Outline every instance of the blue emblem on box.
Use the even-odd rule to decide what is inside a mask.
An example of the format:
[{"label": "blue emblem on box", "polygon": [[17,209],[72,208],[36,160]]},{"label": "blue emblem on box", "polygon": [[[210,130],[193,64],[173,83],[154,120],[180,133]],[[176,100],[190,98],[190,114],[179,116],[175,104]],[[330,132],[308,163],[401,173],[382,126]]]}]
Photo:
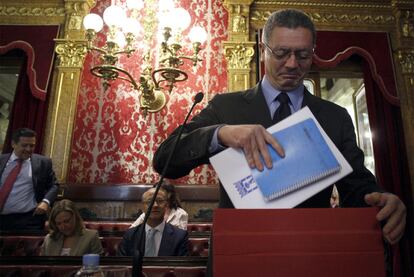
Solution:
[{"label": "blue emblem on box", "polygon": [[252,175],[250,175],[238,181],[233,184],[238,192],[241,198],[242,198],[251,192],[258,188],[257,185],[254,180]]}]

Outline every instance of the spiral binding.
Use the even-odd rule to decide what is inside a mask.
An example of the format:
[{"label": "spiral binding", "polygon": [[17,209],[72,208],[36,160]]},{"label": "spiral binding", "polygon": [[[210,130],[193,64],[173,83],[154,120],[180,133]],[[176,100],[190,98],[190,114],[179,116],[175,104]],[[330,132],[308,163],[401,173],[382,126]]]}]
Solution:
[{"label": "spiral binding", "polygon": [[265,200],[269,201],[280,197],[294,191],[299,189],[307,185],[315,182],[337,172],[342,168],[339,164],[337,167],[331,169],[321,173],[321,174],[312,177],[296,183],[284,189],[274,192],[269,195],[264,197],[266,199]]}]

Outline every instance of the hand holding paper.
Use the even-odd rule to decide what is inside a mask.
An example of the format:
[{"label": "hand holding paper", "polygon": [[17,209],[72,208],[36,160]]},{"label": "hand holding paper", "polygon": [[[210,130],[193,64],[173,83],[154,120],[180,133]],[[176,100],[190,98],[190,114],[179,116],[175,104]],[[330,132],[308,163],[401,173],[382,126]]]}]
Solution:
[{"label": "hand holding paper", "polygon": [[339,171],[341,167],[334,155],[320,133],[313,119],[309,118],[272,134],[277,139],[284,149],[286,155],[284,158],[280,157],[272,147],[268,146],[269,151],[273,162],[273,168],[270,169],[266,168],[262,171],[255,169],[251,170],[253,177],[258,185],[265,199],[270,200],[277,198],[315,182]]},{"label": "hand holding paper", "polygon": [[221,127],[218,133],[218,138],[221,144],[227,146],[239,149],[243,149],[245,156],[250,168],[256,168],[261,171],[264,169],[263,162],[267,168],[272,168],[273,164],[268,149],[267,144],[272,146],[281,157],[284,157],[284,152],[281,146],[269,132],[261,125],[226,125]]},{"label": "hand holding paper", "polygon": [[218,175],[225,189],[236,208],[292,208],[352,172],[351,167],[323,130],[309,109],[306,107],[268,129],[270,134],[283,129],[310,118],[314,121],[324,139],[341,167],[339,171],[319,181],[287,194],[283,197],[278,198],[270,201],[265,200],[258,186],[251,173],[251,170],[242,150],[233,148],[229,148],[210,158],[211,163]]}]

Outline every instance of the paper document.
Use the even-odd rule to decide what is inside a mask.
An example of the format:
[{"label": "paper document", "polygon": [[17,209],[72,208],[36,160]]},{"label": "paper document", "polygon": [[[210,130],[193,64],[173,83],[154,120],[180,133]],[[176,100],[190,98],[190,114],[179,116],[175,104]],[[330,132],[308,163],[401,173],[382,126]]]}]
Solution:
[{"label": "paper document", "polygon": [[210,161],[227,193],[236,208],[290,208],[294,207],[337,181],[352,172],[352,168],[327,135],[307,106],[282,121],[267,129],[272,134],[278,131],[286,129],[291,126],[303,121],[310,119],[315,123],[331,152],[339,165],[331,172],[318,181],[302,186],[275,199],[263,194],[256,182],[257,176],[253,177],[252,171],[248,165],[242,150],[229,148],[211,157]]}]

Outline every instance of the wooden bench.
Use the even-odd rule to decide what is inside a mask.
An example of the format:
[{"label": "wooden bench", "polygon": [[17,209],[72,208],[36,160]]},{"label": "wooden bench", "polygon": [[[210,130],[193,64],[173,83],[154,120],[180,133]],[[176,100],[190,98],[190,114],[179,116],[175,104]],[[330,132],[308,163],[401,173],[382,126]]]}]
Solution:
[{"label": "wooden bench", "polygon": [[[41,246],[43,242],[44,236],[0,236],[0,256],[39,256]],[[209,238],[195,238],[189,237],[189,248],[190,256],[208,256]],[[101,241],[104,251],[103,256],[115,256],[117,251],[118,246],[123,237],[120,236],[107,236],[103,237],[100,237]]]},{"label": "wooden bench", "polygon": [[[153,186],[152,185],[142,184],[100,184],[88,183],[84,184],[72,183],[61,184],[59,192],[58,199],[70,199],[76,203],[81,214],[84,219],[92,221],[98,220],[117,221],[131,221],[135,219],[143,208],[141,201],[142,194]],[[219,194],[218,186],[214,185],[176,185],[176,190],[181,200],[184,209],[188,211],[190,221],[207,222],[211,222],[213,211],[218,206]]]},{"label": "wooden bench", "polygon": [[[82,257],[0,257],[0,276],[9,277],[15,276],[26,277],[40,276],[61,277],[72,276],[80,269],[82,262]],[[144,257],[143,264],[143,272],[145,276],[152,277],[201,277],[205,276],[207,260],[207,257]],[[101,267],[106,276],[131,276],[132,262],[132,257],[101,257],[100,262]]]},{"label": "wooden bench", "polygon": [[[131,221],[119,221],[121,222],[113,221],[84,221],[85,227],[91,229],[97,230],[99,232],[123,232],[129,229],[129,228],[133,222]],[[187,226],[187,230],[191,236],[191,232],[203,232],[207,233],[211,232],[212,228],[212,223],[208,223],[190,222]]]}]

